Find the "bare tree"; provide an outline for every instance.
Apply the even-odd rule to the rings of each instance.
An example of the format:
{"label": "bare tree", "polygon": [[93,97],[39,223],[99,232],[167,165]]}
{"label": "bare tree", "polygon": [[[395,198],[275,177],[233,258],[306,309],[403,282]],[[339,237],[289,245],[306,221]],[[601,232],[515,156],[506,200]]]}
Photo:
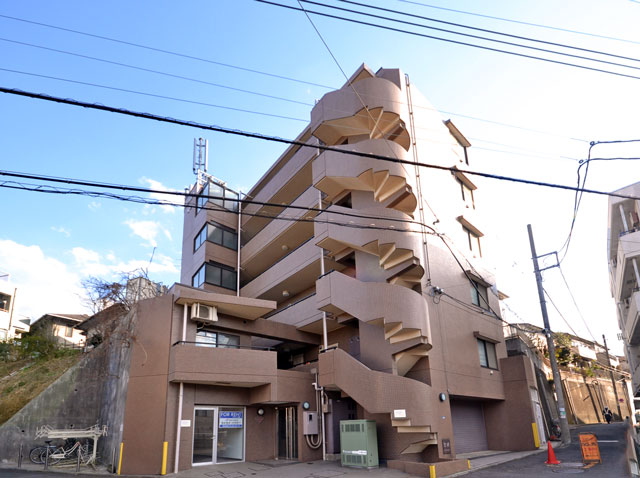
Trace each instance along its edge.
{"label": "bare tree", "polygon": [[167,287],[153,281],[149,279],[146,269],[141,268],[128,272],[120,272],[118,280],[111,282],[95,276],[91,276],[81,282],[86,294],[85,301],[94,314],[106,309],[114,305],[122,305],[128,312],[138,300],[164,295],[167,291]]}

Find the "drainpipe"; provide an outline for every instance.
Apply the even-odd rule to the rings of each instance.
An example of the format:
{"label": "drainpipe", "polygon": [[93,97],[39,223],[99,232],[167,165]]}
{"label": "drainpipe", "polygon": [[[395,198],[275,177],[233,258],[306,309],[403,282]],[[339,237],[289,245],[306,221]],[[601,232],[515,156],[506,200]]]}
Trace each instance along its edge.
{"label": "drainpipe", "polygon": [[[180,449],[181,427],[181,420],[183,408],[183,401],[184,385],[182,381],[179,385],[178,410],[176,424],[176,439],[175,450],[174,473],[178,474],[179,456]],[[183,307],[183,317],[182,342],[186,341],[186,334],[187,314],[188,306],[186,303]]]}
{"label": "drainpipe", "polygon": [[[327,312],[323,311],[322,316],[323,343],[323,348],[325,351],[328,347],[327,327],[326,318],[326,313]],[[324,249],[320,247],[320,256],[321,276],[325,275],[324,256]],[[323,208],[322,203],[322,193],[319,189],[318,194],[319,200],[318,204],[318,208],[321,209]]]}
{"label": "drainpipe", "polygon": [[[322,408],[319,411],[321,419],[322,437],[322,445],[323,461],[326,461],[326,444],[325,421],[324,407],[322,407],[324,400],[324,392],[323,387],[318,387],[320,392],[320,404]],[[328,349],[328,340],[326,316],[326,312],[323,310],[322,315],[323,343],[323,350]],[[320,256],[321,276],[324,276],[325,272],[324,259],[324,249],[320,247]],[[322,193],[319,189],[318,194],[319,201],[318,204],[318,208],[322,210]],[[318,378],[316,375],[316,387],[318,383]]]}
{"label": "drainpipe", "polygon": [[[237,292],[236,294],[239,298],[240,294],[240,273],[241,251],[241,223],[242,213],[241,211],[242,203],[238,201],[238,215],[237,238]],[[237,197],[241,200],[242,193],[240,190]]]}

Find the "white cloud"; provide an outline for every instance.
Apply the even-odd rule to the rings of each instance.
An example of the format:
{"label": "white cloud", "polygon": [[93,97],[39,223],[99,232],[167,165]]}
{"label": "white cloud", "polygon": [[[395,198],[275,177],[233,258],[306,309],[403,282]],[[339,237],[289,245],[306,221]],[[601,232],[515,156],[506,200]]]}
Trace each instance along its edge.
{"label": "white cloud", "polygon": [[0,268],[11,274],[11,284],[17,288],[16,299],[16,313],[35,318],[47,313],[86,313],[87,311],[82,302],[83,289],[80,283],[80,276],[61,261],[51,257],[47,257],[39,246],[26,246],[10,240],[0,240]]}
{"label": "white cloud", "polygon": [[[176,195],[158,193],[154,192],[148,195],[153,199],[168,204],[160,205],[160,209],[164,212],[173,214],[177,210],[175,206],[167,205],[170,204],[183,204],[184,200],[184,197]],[[178,191],[165,186],[160,182],[143,176],[140,180],[140,183],[148,185],[152,189],[159,191]]]}
{"label": "white cloud", "polygon": [[126,220],[125,224],[129,226],[133,234],[145,240],[149,246],[156,247],[157,243],[156,239],[159,233],[163,233],[170,241],[172,239],[169,231],[157,221],[145,220],[140,221],[132,219]]}
{"label": "white cloud", "polygon": [[51,230],[58,232],[64,235],[68,238],[72,234],[68,230],[61,226],[57,227],[55,226],[51,226]]}
{"label": "white cloud", "polygon": [[99,276],[111,273],[109,266],[102,264],[100,255],[98,252],[80,247],[75,247],[70,251],[75,260],[75,267],[84,275],[88,275]]}
{"label": "white cloud", "polygon": [[101,203],[97,201],[91,201],[88,206],[89,209],[94,212],[101,208]]}

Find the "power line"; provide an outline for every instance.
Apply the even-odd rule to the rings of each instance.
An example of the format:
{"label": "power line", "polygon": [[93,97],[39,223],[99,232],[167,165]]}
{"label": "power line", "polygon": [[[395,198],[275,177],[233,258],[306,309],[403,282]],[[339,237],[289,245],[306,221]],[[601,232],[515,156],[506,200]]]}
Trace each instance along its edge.
{"label": "power line", "polygon": [[[298,0],[319,6],[389,21],[452,34],[521,48],[591,61],[634,69],[640,69],[640,68],[629,65],[553,50],[501,40],[464,33],[452,30],[434,27],[426,25],[368,13],[357,10],[343,8],[310,0]],[[640,59],[610,53],[591,49],[583,48],[565,44],[505,33],[493,30],[479,28],[457,23],[450,22],[391,9],[368,5],[348,0],[337,0],[341,2],[362,6],[368,8],[435,22],[507,37],[564,48],[573,50],[580,51],[632,61],[640,61]]]}
{"label": "power line", "polygon": [[329,151],[356,156],[403,164],[414,165],[427,168],[469,175],[557,189],[582,192],[592,194],[629,199],[640,200],[640,197],[620,193],[581,188],[571,186],[512,177],[476,171],[462,170],[455,167],[442,166],[393,158],[375,154],[341,149],[337,147],[317,144],[310,144],[299,141],[253,132],[234,129],[160,116],[149,113],[140,112],[99,104],[85,102],[15,89],[0,87],[0,93],[5,93],[25,97],[114,113],[139,118],[222,133],[275,142],[325,151]]}
{"label": "power line", "polygon": [[[299,8],[266,0],[254,0],[258,2],[296,11],[305,11],[317,15],[353,23],[382,29],[430,39],[499,53],[551,63],[566,66],[623,77],[640,80],[640,76],[636,76],[618,72],[557,60],[496,48],[430,35],[379,24],[372,23],[354,19],[306,9],[303,10]],[[568,56],[573,55],[564,54]]]}
{"label": "power line", "polygon": [[128,93],[144,96],[163,99],[185,103],[245,113],[263,116],[272,117],[300,122],[308,122],[308,120],[302,118],[298,118],[257,111],[209,103],[164,95],[156,94],[116,87],[81,81],[22,71],[4,68],[0,68],[0,71],[2,71],[29,76],[48,79],[75,84]]}
{"label": "power line", "polygon": [[559,264],[558,269],[559,270],[564,283],[576,309],[586,328],[594,342],[597,342],[586,321],[582,313],[579,308],[574,296],[565,277],[561,267]]}
{"label": "power line", "polygon": [[567,326],[573,333],[576,337],[579,337],[579,335],[573,328],[569,323],[562,313],[560,311],[553,300],[550,296],[547,290],[543,287],[543,290],[545,294],[551,303],[558,314],[560,316]]}
{"label": "power line", "polygon": [[[335,89],[334,87],[297,79],[282,75],[275,74],[244,67],[219,62],[202,58],[135,43],[104,36],[96,35],[80,31],[57,26],[4,15],[0,15],[0,17],[41,26],[96,38],[163,53],[201,61],[254,73],[261,74],[277,78],[320,87],[328,89]],[[553,136],[565,138],[576,141],[585,142],[588,140],[560,135],[556,133],[529,128],[463,114],[441,110],[431,107],[416,105],[418,108],[436,111],[454,116],[495,125],[523,130]],[[60,50],[53,50],[77,56],[86,56]],[[239,91],[244,91],[251,94],[257,94],[263,96],[263,94],[246,90],[236,89]],[[234,89],[226,85],[211,84],[218,87]],[[285,101],[297,102],[297,100],[293,100],[286,98],[281,98]],[[23,42],[15,42],[25,45],[33,45]],[[401,104],[405,104],[404,102],[396,101]],[[265,95],[264,96],[271,97],[271,95]],[[104,60],[97,59],[99,62]]]}
{"label": "power line", "polygon": [[159,48],[104,36],[67,28],[6,15],[0,14],[0,18],[4,18],[12,20],[31,24],[90,37],[126,45],[170,55],[235,69],[271,77],[323,88],[328,89],[333,89],[333,87],[290,77],[266,72],[258,70],[225,63],[182,53]]}
{"label": "power line", "polygon": [[454,9],[439,6],[431,5],[409,0],[395,0],[403,3],[412,4],[424,7],[463,14],[478,17],[490,19],[517,24],[530,26],[557,31],[576,34],[586,36],[623,42],[634,44],[640,44],[640,42],[621,38],[603,35],[564,28],[547,25],[528,22],[511,19],[483,14]]}
{"label": "power line", "polygon": [[271,95],[212,82],[185,76],[138,66],[77,53],[64,50],[56,49],[44,46],[0,37],[0,41],[7,42],[67,55],[122,67],[164,76],[193,82],[244,93],[307,106],[313,106],[312,103],[305,102],[278,96]]}

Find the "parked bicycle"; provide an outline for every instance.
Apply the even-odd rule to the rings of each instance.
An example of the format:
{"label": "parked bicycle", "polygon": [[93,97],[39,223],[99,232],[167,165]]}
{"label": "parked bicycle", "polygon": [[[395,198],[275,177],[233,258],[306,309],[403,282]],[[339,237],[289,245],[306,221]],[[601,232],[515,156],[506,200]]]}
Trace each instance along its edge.
{"label": "parked bicycle", "polygon": [[67,462],[71,463],[76,462],[79,453],[81,464],[88,464],[92,458],[93,446],[91,442],[82,443],[73,439],[66,439],[63,446],[57,445],[51,445],[51,441],[47,441],[47,445],[35,447],[29,451],[29,459],[36,464],[44,464],[47,460],[47,452],[48,454],[48,465],[54,465],[63,462]]}

